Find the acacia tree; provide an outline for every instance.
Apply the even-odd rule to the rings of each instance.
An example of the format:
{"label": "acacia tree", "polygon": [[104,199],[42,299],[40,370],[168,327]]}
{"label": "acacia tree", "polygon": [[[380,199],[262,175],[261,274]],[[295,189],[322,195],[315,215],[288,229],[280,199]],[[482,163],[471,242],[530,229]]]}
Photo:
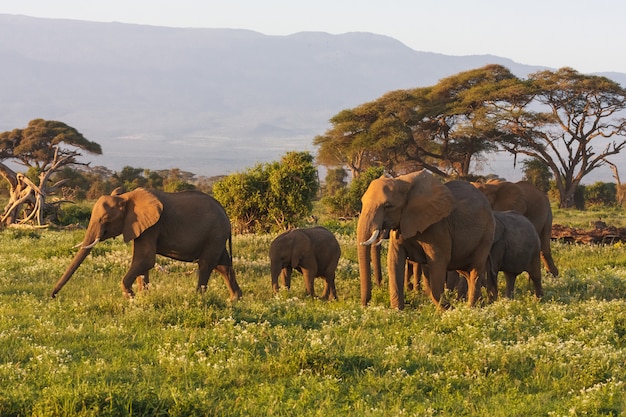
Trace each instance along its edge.
{"label": "acacia tree", "polygon": [[396,174],[426,168],[443,177],[464,177],[469,175],[474,163],[480,161],[481,156],[497,148],[497,141],[509,132],[501,130],[493,113],[500,110],[490,104],[494,92],[519,81],[507,68],[497,65],[490,65],[485,67],[460,73],[442,80],[430,87],[393,91],[372,102],[341,112],[330,120],[333,125],[326,133],[314,139],[314,144],[318,145],[318,163],[329,166],[347,165],[355,177],[366,168],[373,166],[384,166],[389,173]]}
{"label": "acacia tree", "polygon": [[[511,135],[499,144],[510,153],[527,155],[544,163],[552,172],[560,198],[560,208],[575,207],[574,195],[583,178],[595,169],[607,163],[606,158],[619,153],[625,147],[626,121],[623,112],[626,108],[626,90],[617,83],[605,77],[581,74],[570,68],[563,68],[556,71],[540,71],[530,75],[527,83],[512,94],[505,92],[501,99],[508,104],[508,116],[502,119]],[[539,110],[529,110],[539,104]],[[622,136],[618,141],[610,139]]]}
{"label": "acacia tree", "polygon": [[[78,162],[76,158],[81,155],[80,150],[95,154],[102,154],[100,145],[87,139],[75,129],[59,121],[48,121],[41,119],[33,119],[26,128],[0,133],[0,174],[8,181],[10,188],[10,198],[0,218],[1,224],[23,223],[35,221],[37,225],[44,225],[44,213],[47,208],[58,203],[47,203],[45,199],[59,187],[62,183],[51,183],[52,174],[64,167],[76,164],[87,165]],[[30,172],[36,173],[38,178],[34,179],[22,173],[16,173],[1,161],[11,160],[28,168]]]}

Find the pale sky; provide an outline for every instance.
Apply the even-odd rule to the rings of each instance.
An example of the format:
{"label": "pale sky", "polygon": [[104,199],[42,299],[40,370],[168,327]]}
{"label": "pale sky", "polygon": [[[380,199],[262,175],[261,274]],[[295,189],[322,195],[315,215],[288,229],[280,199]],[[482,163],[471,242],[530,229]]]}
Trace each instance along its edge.
{"label": "pale sky", "polygon": [[0,0],[0,13],[50,18],[59,18],[106,22],[119,22],[174,27],[221,28],[249,29],[268,35],[286,35],[303,31],[317,31],[338,34],[349,32],[369,32],[393,37],[413,49],[450,55],[490,54],[511,59],[519,63],[557,68],[568,66],[582,72],[626,72],[626,23],[626,2],[618,0],[521,0],[517,1],[497,0],[318,0],[312,1],[282,0]]}

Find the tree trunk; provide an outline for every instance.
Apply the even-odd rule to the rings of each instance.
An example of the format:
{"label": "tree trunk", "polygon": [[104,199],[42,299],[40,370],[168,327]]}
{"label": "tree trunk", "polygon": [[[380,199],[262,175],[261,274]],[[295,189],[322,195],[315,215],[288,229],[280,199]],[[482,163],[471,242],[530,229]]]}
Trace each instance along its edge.
{"label": "tree trunk", "polygon": [[573,181],[568,183],[566,182],[558,187],[559,191],[559,208],[577,208],[582,209],[585,207],[578,207],[576,199],[576,191],[579,185],[579,181]]}
{"label": "tree trunk", "polygon": [[626,199],[626,184],[622,184],[620,179],[618,170],[616,165],[610,162],[605,159],[604,161],[610,166],[614,177],[616,181],[616,201],[618,205],[622,206]]}
{"label": "tree trunk", "polygon": [[[16,174],[11,170],[5,167],[7,169],[2,169],[2,173],[9,182],[11,186],[10,191],[10,199],[4,210],[0,219],[0,223],[7,225],[15,223],[23,224],[35,220],[37,225],[43,225],[43,209],[45,205],[45,195],[39,187],[22,174]],[[13,179],[9,181],[9,176]]]}
{"label": "tree trunk", "polygon": [[6,179],[10,186],[10,199],[3,212],[0,218],[0,224],[7,225],[16,223],[23,224],[29,222],[36,222],[36,226],[44,226],[44,212],[46,208],[52,206],[46,203],[46,196],[57,189],[65,180],[60,181],[50,186],[46,186],[52,174],[60,167],[68,163],[68,157],[63,158],[59,158],[56,152],[53,163],[48,170],[41,173],[39,177],[39,184],[38,186],[22,173],[17,173],[2,163],[0,161],[0,174]]}

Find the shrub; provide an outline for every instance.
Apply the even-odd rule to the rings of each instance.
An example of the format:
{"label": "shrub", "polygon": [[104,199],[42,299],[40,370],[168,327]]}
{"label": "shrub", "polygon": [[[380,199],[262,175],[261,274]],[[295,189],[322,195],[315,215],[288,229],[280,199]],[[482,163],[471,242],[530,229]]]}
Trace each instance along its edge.
{"label": "shrub", "polygon": [[313,164],[313,158],[308,152],[288,152],[279,162],[260,164],[246,172],[232,174],[215,183],[213,189],[214,196],[225,208],[236,232],[242,233],[249,232],[264,232],[282,230],[297,226],[310,216],[312,209],[312,202],[316,195],[318,188],[317,170]]}
{"label": "shrub", "polygon": [[616,200],[617,188],[615,183],[596,182],[591,185],[584,186],[584,197],[586,205],[595,206],[612,206],[616,204]]}
{"label": "shrub", "polygon": [[91,214],[92,206],[85,204],[65,204],[59,212],[58,219],[60,225],[81,224],[79,225],[87,226],[89,222]]}

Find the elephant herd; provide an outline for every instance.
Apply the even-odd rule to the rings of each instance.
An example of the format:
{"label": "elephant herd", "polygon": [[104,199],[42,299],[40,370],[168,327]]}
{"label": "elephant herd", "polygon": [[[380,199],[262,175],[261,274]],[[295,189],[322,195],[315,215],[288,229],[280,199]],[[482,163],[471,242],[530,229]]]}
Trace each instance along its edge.
{"label": "elephant herd", "polygon": [[384,177],[373,180],[361,199],[363,204],[357,227],[358,256],[361,284],[361,301],[365,306],[371,298],[371,246],[379,244],[386,231],[390,230],[388,258],[389,286],[391,307],[399,309],[404,308],[405,269],[407,260],[422,265],[425,290],[437,307],[445,307],[442,297],[451,271],[458,271],[467,282],[467,300],[472,306],[480,299],[482,285],[486,286],[489,299],[497,298],[497,276],[499,271],[504,271],[507,281],[507,296],[512,297],[515,277],[524,271],[528,272],[535,288],[535,296],[543,296],[540,266],[542,258],[546,267],[554,276],[559,275],[550,251],[550,238],[552,223],[552,213],[547,196],[531,184],[524,182],[513,183],[501,181],[490,181],[484,184],[454,180],[444,184],[426,171],[419,171],[394,178]]}
{"label": "elephant herd", "polygon": [[[362,208],[357,227],[357,244],[362,306],[369,304],[372,290],[371,269],[380,270],[380,244],[382,239],[389,238],[387,265],[391,308],[404,309],[405,271],[408,262],[420,268],[424,289],[437,307],[445,308],[444,292],[451,273],[458,273],[467,288],[467,302],[473,306],[481,296],[481,287],[485,286],[490,300],[497,298],[497,275],[502,270],[506,278],[506,296],[512,298],[516,276],[523,272],[528,273],[537,297],[542,297],[541,261],[553,276],[559,275],[550,252],[552,213],[547,196],[531,184],[523,182],[490,181],[486,183],[471,183],[457,180],[443,183],[425,170],[392,178],[384,176],[372,181],[362,198]],[[121,283],[123,294],[133,297],[132,285],[139,276],[141,287],[149,283],[149,270],[153,268],[158,254],[174,259],[198,264],[197,291],[204,292],[212,270],[216,270],[223,276],[233,301],[242,295],[232,267],[232,246],[230,222],[223,207],[212,197],[197,191],[170,193],[139,188],[127,193],[117,191],[102,197],[95,203],[87,230],[79,250],[53,290],[52,298],[58,293],[98,242],[122,234],[126,242],[133,241],[133,251],[131,264]],[[314,278],[325,278],[322,299],[336,299],[335,273],[342,251],[333,233],[320,226],[286,231],[273,240],[269,249],[272,289],[277,292],[281,275],[284,286],[290,287],[292,270],[297,268],[303,275],[307,294],[314,296]]]}

